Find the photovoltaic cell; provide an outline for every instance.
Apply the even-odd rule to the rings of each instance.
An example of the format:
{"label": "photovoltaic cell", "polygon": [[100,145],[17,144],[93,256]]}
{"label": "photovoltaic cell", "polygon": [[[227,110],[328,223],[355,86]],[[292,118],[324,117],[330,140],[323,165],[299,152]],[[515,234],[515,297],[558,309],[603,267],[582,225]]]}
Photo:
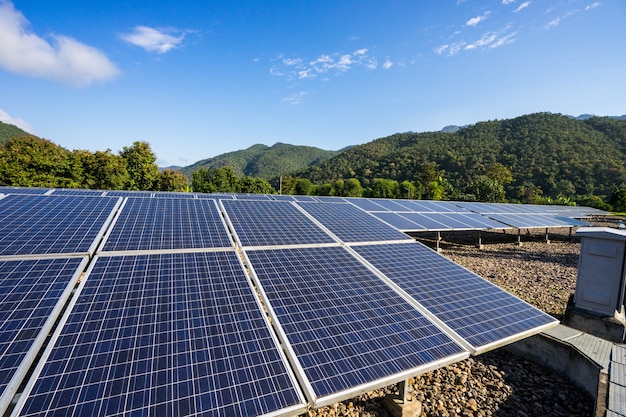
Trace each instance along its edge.
{"label": "photovoltaic cell", "polygon": [[328,229],[343,242],[362,242],[379,241],[412,240],[409,236],[382,222],[375,217],[348,203],[330,203],[326,204],[312,203],[299,203],[297,204]]}
{"label": "photovoltaic cell", "polygon": [[54,189],[50,195],[54,195],[56,196],[60,195],[65,196],[69,195],[82,196],[96,196],[100,197],[105,195],[105,191],[101,190],[83,189]]}
{"label": "photovoltaic cell", "polygon": [[[465,358],[466,352],[360,262],[341,247],[316,247],[267,250],[248,250],[246,253],[271,306],[313,391],[310,395],[318,399],[343,392],[348,395],[367,384],[424,366],[432,366],[438,361],[447,363]],[[398,377],[390,383],[403,379]]]}
{"label": "photovoltaic cell", "polygon": [[291,202],[271,201],[251,201],[221,200],[226,212],[242,246],[268,246],[323,243],[335,243],[335,240],[319,227],[296,207]]}
{"label": "photovoltaic cell", "polygon": [[86,258],[50,258],[46,259],[15,260],[0,261],[0,416],[4,413],[27,370],[46,337],[62,308],[86,263]]}
{"label": "photovoltaic cell", "polygon": [[150,250],[164,250],[214,248],[233,247],[232,242],[216,205],[212,200],[157,198],[128,198],[105,241],[102,251],[108,252]]}
{"label": "photovoltaic cell", "polygon": [[46,352],[43,365],[38,368],[17,407],[21,416],[140,416],[182,416],[186,415],[229,416],[254,416],[294,408],[304,412],[303,400],[295,387],[295,383],[235,252],[216,252],[163,254],[105,257],[97,257],[76,297],[72,310],[62,322],[53,347]]}
{"label": "photovoltaic cell", "polygon": [[149,191],[144,191],[122,190],[108,190],[105,195],[108,196],[121,197],[152,198],[155,192]]}
{"label": "photovoltaic cell", "polygon": [[555,319],[419,243],[406,244],[372,245],[354,247],[353,249],[390,279],[399,287],[452,329],[478,351],[485,350],[501,341],[524,337],[559,323]]}
{"label": "photovoltaic cell", "polygon": [[42,254],[85,254],[94,252],[97,243],[96,239],[104,232],[104,228],[112,218],[114,210],[119,205],[119,199],[102,197],[76,196],[42,196],[10,195],[0,200],[0,256]]}
{"label": "photovoltaic cell", "polygon": [[387,212],[373,212],[371,214],[383,221],[395,227],[400,230],[405,231],[411,231],[422,230],[423,227],[409,220],[397,213]]}
{"label": "photovoltaic cell", "polygon": [[183,192],[158,192],[154,193],[154,198],[163,198],[184,199],[195,199],[196,197],[197,196],[193,193]]}
{"label": "photovoltaic cell", "polygon": [[21,187],[14,187],[0,186],[0,194],[15,194],[38,195],[42,195],[52,190],[48,188]]}
{"label": "photovoltaic cell", "polygon": [[354,205],[355,205],[365,211],[372,212],[372,211],[379,212],[388,212],[389,210],[381,205],[377,204],[378,200],[374,200],[363,198],[350,198],[345,200]]}

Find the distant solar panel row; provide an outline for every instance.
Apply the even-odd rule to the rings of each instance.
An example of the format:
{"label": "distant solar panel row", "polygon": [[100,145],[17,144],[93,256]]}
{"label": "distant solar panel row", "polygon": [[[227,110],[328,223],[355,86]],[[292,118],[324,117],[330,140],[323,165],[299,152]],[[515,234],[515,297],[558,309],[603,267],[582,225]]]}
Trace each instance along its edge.
{"label": "distant solar panel row", "polygon": [[22,416],[78,415],[82,416],[125,415],[181,416],[185,415],[252,416],[292,410],[291,414],[304,411],[304,402],[277,344],[235,252],[160,254],[131,256],[97,257],[86,278],[72,308],[55,336],[54,347],[47,351],[44,365],[40,366],[17,407]]}
{"label": "distant solar panel row", "polygon": [[0,415],[3,415],[43,342],[53,325],[55,318],[60,312],[79,276],[87,262],[87,258],[56,258],[48,259],[10,260],[0,261]]}
{"label": "distant solar panel row", "polygon": [[106,227],[112,219],[115,210],[120,203],[120,199],[112,198],[67,196],[59,197],[50,196],[8,195],[0,200],[0,256],[42,255],[91,254],[95,251],[98,239],[104,232]]}

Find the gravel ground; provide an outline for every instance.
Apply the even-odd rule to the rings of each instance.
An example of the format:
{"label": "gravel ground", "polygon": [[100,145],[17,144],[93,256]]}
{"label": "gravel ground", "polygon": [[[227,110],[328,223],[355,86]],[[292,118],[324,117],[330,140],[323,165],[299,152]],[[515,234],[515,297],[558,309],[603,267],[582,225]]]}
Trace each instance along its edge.
{"label": "gravel ground", "polygon": [[[409,398],[422,404],[421,413],[415,416],[454,416],[471,417],[496,416],[500,417],[555,416],[589,417],[593,415],[593,399],[577,387],[565,376],[513,355],[500,349],[409,379]],[[561,320],[569,297],[575,288],[580,242],[566,230],[549,230],[550,243],[545,243],[545,228],[522,236],[522,246],[515,245],[518,236],[501,233],[483,234],[483,249],[475,249],[476,234],[443,235],[441,243],[442,254],[555,317]],[[309,416],[385,417],[390,415],[382,405],[383,396],[396,393],[396,387],[392,386],[365,394],[348,401],[309,411]],[[434,248],[434,240],[427,237],[422,242]]]}

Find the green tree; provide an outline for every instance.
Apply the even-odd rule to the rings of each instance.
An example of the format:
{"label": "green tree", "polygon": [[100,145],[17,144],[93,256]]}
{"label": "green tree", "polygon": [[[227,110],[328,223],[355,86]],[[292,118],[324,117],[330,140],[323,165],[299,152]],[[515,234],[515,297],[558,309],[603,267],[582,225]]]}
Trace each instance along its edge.
{"label": "green tree", "polygon": [[369,194],[371,197],[378,198],[395,198],[399,196],[400,192],[400,187],[397,181],[386,179],[378,178],[373,181]]}
{"label": "green tree", "polygon": [[119,155],[126,161],[126,166],[129,176],[126,188],[130,190],[153,190],[158,188],[159,174],[159,170],[156,164],[156,157],[151,148],[149,143],[140,141],[136,141],[132,146],[123,148]]}
{"label": "green tree", "polygon": [[349,197],[362,197],[364,189],[358,179],[354,178],[350,178],[344,182],[344,196]]}
{"label": "green tree", "polygon": [[244,176],[239,181],[239,192],[243,193],[260,194],[272,194],[276,192],[271,185],[267,180],[263,178],[259,178]]}
{"label": "green tree", "polygon": [[81,188],[82,168],[80,159],[71,152],[47,140],[31,136],[9,138],[0,149],[0,184],[13,186],[36,187]]}
{"label": "green tree", "polygon": [[76,150],[72,153],[81,161],[83,174],[82,183],[82,187],[93,189],[112,190],[123,189],[128,182],[128,173],[126,169],[126,161],[121,156],[112,154],[110,148],[105,151],[97,151],[93,153],[85,150]]}
{"label": "green tree", "polygon": [[191,186],[194,192],[206,193],[210,193],[211,191],[210,183],[209,178],[209,171],[204,168],[200,168],[192,173]]}
{"label": "green tree", "polygon": [[294,183],[293,190],[292,194],[299,195],[311,195],[314,190],[314,186],[309,179],[301,178],[297,178]]}
{"label": "green tree", "polygon": [[188,178],[178,170],[169,169],[165,169],[161,171],[158,180],[158,190],[163,191],[187,191],[189,184]]}
{"label": "green tree", "polygon": [[626,189],[616,187],[610,197],[609,202],[612,206],[614,211],[621,212],[626,212]]}
{"label": "green tree", "polygon": [[471,199],[475,201],[496,203],[505,202],[505,191],[503,185],[496,179],[485,176],[469,183],[466,188],[466,193]]}

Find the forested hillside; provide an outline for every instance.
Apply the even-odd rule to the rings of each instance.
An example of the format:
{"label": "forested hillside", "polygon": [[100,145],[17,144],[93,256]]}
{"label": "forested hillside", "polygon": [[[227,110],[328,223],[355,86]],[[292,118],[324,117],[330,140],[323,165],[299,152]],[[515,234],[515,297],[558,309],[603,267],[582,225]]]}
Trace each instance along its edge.
{"label": "forested hillside", "polygon": [[30,134],[14,125],[5,123],[0,121],[0,147],[4,143],[9,139],[13,137],[25,136]]}
{"label": "forested hillside", "polygon": [[493,166],[502,166],[510,171],[511,179],[506,186],[506,200],[532,201],[535,195],[570,198],[593,195],[607,197],[617,188],[626,188],[626,120],[594,117],[584,120],[578,120],[558,114],[538,113],[507,120],[480,122],[451,133],[439,132],[397,134],[352,148],[343,153],[306,170],[296,173],[294,177],[307,178],[316,184],[331,183],[337,180],[355,178],[366,188],[371,187],[375,179],[418,181],[426,169],[434,169],[456,192],[455,197],[462,198],[469,185],[483,179]]}
{"label": "forested hillside", "polygon": [[291,145],[283,143],[277,143],[270,147],[260,144],[254,145],[248,149],[231,152],[207,159],[202,160],[181,169],[183,173],[189,176],[195,171],[201,168],[208,170],[230,166],[238,176],[248,176],[268,179],[308,168],[321,162],[339,153],[334,151],[328,151],[313,147]]}

